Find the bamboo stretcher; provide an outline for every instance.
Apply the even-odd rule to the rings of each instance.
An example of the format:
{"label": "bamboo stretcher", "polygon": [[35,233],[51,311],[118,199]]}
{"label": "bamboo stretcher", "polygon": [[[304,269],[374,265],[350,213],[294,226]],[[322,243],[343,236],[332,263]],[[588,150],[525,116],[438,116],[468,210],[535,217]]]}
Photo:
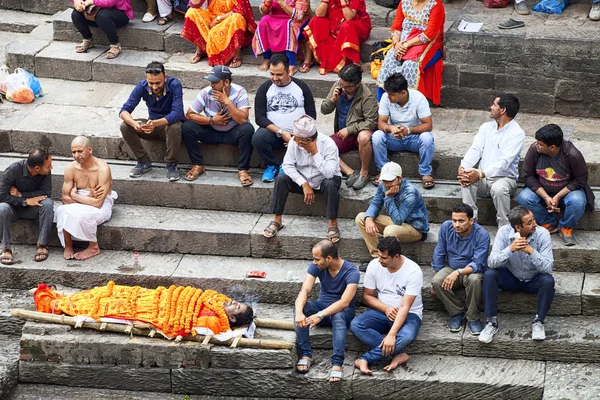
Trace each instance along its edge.
{"label": "bamboo stretcher", "polygon": [[[65,315],[59,315],[23,309],[12,309],[11,313],[13,317],[72,326],[76,328],[86,328],[95,330],[129,334],[130,335],[155,337],[156,331],[149,324],[133,321],[133,325],[101,322],[78,322],[73,317]],[[288,341],[275,339],[256,339],[244,338],[239,336],[225,341],[219,341],[210,335],[189,335],[184,337],[179,336],[175,339],[176,343],[182,340],[200,342],[203,344],[213,344],[234,347],[246,347],[266,349],[293,349],[294,343]],[[293,330],[293,322],[282,320],[256,318],[254,321],[257,327],[276,329]]]}

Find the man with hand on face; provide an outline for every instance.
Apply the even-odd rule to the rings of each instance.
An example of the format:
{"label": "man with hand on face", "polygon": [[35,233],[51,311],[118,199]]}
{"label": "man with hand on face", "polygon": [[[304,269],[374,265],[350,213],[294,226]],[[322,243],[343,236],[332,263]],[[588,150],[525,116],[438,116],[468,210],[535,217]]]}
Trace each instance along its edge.
{"label": "man with hand on face", "polygon": [[[461,332],[465,316],[465,308],[466,306],[466,317],[471,335],[478,335],[483,328],[480,319],[479,304],[481,300],[483,273],[487,265],[490,242],[490,237],[486,230],[474,221],[473,210],[470,206],[462,203],[455,206],[452,211],[451,220],[443,222],[438,235],[438,242],[433,254],[432,266],[436,273],[432,281],[432,292],[444,305],[451,317],[448,324],[450,332]],[[466,301],[464,306],[453,290],[465,287],[466,295]]]}
{"label": "man with hand on face", "polygon": [[274,191],[269,210],[274,214],[273,219],[264,230],[264,236],[271,239],[284,227],[282,223],[282,216],[288,196],[290,192],[304,195],[304,202],[309,205],[313,204],[315,200],[315,190],[324,194],[328,224],[327,238],[335,243],[340,240],[340,232],[337,221],[340,195],[341,177],[337,147],[331,138],[323,134],[317,132],[316,121],[305,114],[293,122],[293,139],[289,142],[287,151],[282,164],[284,174],[279,174],[275,181]]}
{"label": "man with hand on face", "polygon": [[266,81],[258,88],[255,98],[255,122],[259,127],[252,139],[252,144],[263,161],[266,168],[262,177],[262,182],[273,182],[277,174],[283,172],[280,166],[281,162],[273,154],[273,149],[284,149],[292,139],[293,122],[302,115],[307,115],[316,120],[316,112],[314,98],[307,84],[292,76],[289,69],[290,65],[288,57],[283,53],[275,53],[271,58],[269,70],[270,74],[270,80]]}
{"label": "man with hand on face", "polygon": [[[148,64],[145,71],[146,78],[138,83],[123,106],[120,112],[120,117],[123,121],[120,127],[123,138],[134,154],[138,162],[130,172],[130,177],[137,178],[152,168],[150,157],[144,148],[140,139],[166,141],[166,152],[164,160],[167,165],[167,180],[176,181],[180,178],[177,166],[177,154],[181,145],[182,123],[185,119],[183,108],[182,94],[183,92],[181,83],[175,78],[166,75],[163,63],[154,61]],[[147,106],[149,115],[148,119],[134,119],[131,114],[143,98]]]}
{"label": "man with hand on face", "polygon": [[251,142],[254,128],[248,120],[250,105],[246,89],[239,85],[232,83],[232,73],[228,66],[215,66],[212,71],[206,78],[210,82],[210,86],[202,89],[192,104],[186,115],[187,119],[182,128],[183,140],[193,165],[185,177],[186,180],[193,181],[205,172],[204,160],[200,148],[199,142],[206,144],[226,144],[239,146],[240,153],[238,165],[238,177],[242,186],[246,187],[253,184],[253,180],[248,171],[250,166],[252,151],[252,146]]}
{"label": "man with hand on face", "polygon": [[479,342],[490,343],[499,329],[497,314],[497,301],[499,288],[505,291],[532,293],[537,294],[537,312],[532,325],[532,340],[545,340],[545,334],[544,321],[552,303],[555,292],[555,282],[552,275],[553,261],[552,245],[549,232],[541,226],[537,226],[533,213],[523,206],[515,206],[508,214],[509,224],[498,229],[488,261],[488,270],[484,273],[483,294],[487,324],[479,336]]}
{"label": "man with hand on face", "polygon": [[359,340],[372,349],[361,355],[355,362],[355,366],[363,375],[373,375],[368,366],[392,357],[390,364],[384,367],[384,371],[391,371],[409,360],[409,356],[403,350],[415,340],[421,323],[423,308],[421,291],[423,280],[423,274],[421,268],[413,261],[402,255],[400,242],[395,237],[383,237],[377,245],[379,258],[371,261],[368,266],[363,285],[363,300],[369,309],[354,319],[351,324],[351,331]]}
{"label": "man with hand on face", "polygon": [[[396,163],[390,161],[381,168],[380,181],[377,191],[366,212],[359,213],[355,219],[357,225],[370,253],[373,258],[378,257],[377,245],[378,241],[377,235],[382,233],[384,237],[395,236],[401,243],[413,242],[426,240],[429,229],[428,215],[421,192],[410,182],[402,176],[402,168]],[[385,207],[388,215],[382,215],[381,210]]]}
{"label": "man with hand on face", "polygon": [[[348,261],[339,258],[337,247],[330,240],[322,240],[312,248],[313,262],[309,266],[300,292],[295,302],[294,321],[300,359],[297,364],[296,368],[299,373],[307,373],[312,363],[312,351],[309,334],[309,329],[318,326],[332,326],[333,354],[331,358],[332,370],[330,376],[330,382],[339,382],[342,377],[342,369],[344,358],[347,329],[355,314],[355,296],[360,278],[360,273],[356,266]],[[320,294],[318,300],[307,300],[315,283],[317,277],[320,283]]]}

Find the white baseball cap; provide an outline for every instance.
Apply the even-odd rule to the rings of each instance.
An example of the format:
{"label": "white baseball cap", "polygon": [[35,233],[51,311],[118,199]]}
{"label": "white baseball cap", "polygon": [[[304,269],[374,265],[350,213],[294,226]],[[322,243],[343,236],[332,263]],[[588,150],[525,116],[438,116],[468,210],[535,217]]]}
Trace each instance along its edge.
{"label": "white baseball cap", "polygon": [[391,181],[398,177],[402,177],[402,169],[400,165],[394,162],[388,162],[383,166],[381,170],[379,179],[385,181]]}

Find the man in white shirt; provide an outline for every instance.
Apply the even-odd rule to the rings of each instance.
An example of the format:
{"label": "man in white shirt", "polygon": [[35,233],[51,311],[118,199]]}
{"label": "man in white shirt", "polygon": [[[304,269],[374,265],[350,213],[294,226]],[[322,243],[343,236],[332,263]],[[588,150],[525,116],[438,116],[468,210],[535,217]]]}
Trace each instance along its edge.
{"label": "man in white shirt", "polygon": [[402,255],[400,242],[393,236],[382,238],[378,245],[379,258],[370,262],[365,277],[363,287],[363,301],[371,308],[355,318],[351,324],[351,331],[359,340],[369,346],[371,350],[361,355],[355,362],[355,367],[360,369],[361,373],[367,375],[373,374],[368,366],[392,356],[392,361],[383,369],[389,372],[409,360],[409,356],[404,351],[405,347],[415,340],[421,323],[423,307],[421,294],[423,279],[422,269],[413,261]]}
{"label": "man in white shirt", "polygon": [[270,212],[274,213],[273,219],[264,230],[264,236],[271,239],[283,228],[282,221],[282,216],[288,196],[290,192],[304,195],[304,202],[309,205],[315,202],[315,190],[324,194],[326,208],[326,216],[329,220],[327,238],[336,243],[340,238],[337,217],[339,206],[339,189],[341,185],[341,174],[338,156],[338,149],[334,141],[326,135],[317,132],[316,121],[308,115],[304,115],[293,121],[293,140],[290,140],[282,166],[284,174],[279,174],[275,180],[274,191],[270,206]]}
{"label": "man in white shirt", "polygon": [[[514,119],[520,108],[520,103],[516,96],[509,94],[503,94],[496,97],[491,107],[490,117],[494,120],[482,125],[474,139],[473,143],[465,155],[458,170],[458,180],[462,187],[462,201],[473,208],[475,220],[478,216],[478,209],[476,203],[476,197],[492,197],[496,210],[498,227],[508,224],[508,213],[510,209],[510,199],[517,189],[518,167],[521,152],[524,146],[525,133]],[[478,169],[473,168],[479,163]]]}
{"label": "man in white shirt", "polygon": [[[379,130],[372,135],[372,144],[375,163],[378,171],[388,162],[388,151],[407,151],[420,154],[419,166],[419,172],[425,189],[432,189],[435,184],[432,174],[431,164],[434,153],[434,139],[432,133],[432,119],[428,101],[424,95],[416,90],[409,89],[406,80],[401,73],[394,73],[387,78],[384,84],[385,93],[381,99],[379,108],[378,125]],[[378,185],[380,177],[376,177],[373,183]]]}

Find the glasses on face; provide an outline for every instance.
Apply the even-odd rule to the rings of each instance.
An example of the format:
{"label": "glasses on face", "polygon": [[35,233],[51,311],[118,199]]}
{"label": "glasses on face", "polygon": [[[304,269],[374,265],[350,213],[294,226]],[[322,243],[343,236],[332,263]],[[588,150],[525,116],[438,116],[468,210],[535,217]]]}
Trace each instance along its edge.
{"label": "glasses on face", "polygon": [[146,68],[145,72],[149,74],[159,74],[164,72],[162,68],[154,67],[150,67],[152,68]]}
{"label": "glasses on face", "polygon": [[340,83],[339,85],[343,90],[348,91],[349,91],[356,87],[359,84],[344,85]]}

